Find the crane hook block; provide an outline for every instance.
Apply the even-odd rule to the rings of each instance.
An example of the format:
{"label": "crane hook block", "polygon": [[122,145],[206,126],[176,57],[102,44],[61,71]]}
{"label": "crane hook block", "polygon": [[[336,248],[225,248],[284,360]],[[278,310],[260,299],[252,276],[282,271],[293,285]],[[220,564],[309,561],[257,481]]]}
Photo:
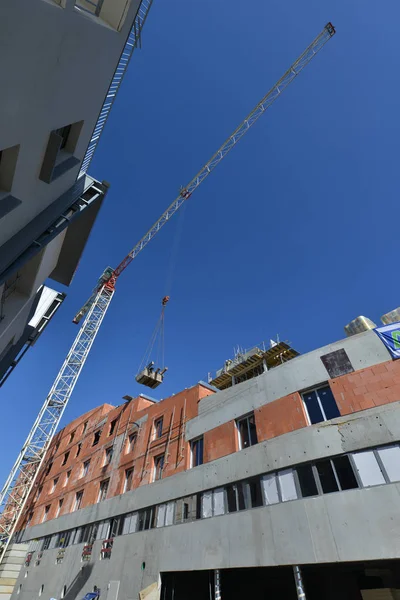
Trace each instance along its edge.
{"label": "crane hook block", "polygon": [[170,296],[165,296],[162,300],[162,306],[166,306],[166,305],[170,299]]}

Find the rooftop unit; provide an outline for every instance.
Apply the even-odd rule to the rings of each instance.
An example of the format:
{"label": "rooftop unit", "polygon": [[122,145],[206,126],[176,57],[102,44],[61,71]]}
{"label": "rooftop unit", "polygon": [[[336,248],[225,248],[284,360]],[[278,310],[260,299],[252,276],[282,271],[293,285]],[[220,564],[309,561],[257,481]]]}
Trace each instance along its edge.
{"label": "rooftop unit", "polygon": [[348,337],[360,333],[370,330],[375,329],[377,326],[373,321],[368,318],[364,316],[359,316],[353,320],[344,327],[345,332]]}
{"label": "rooftop unit", "polygon": [[238,349],[235,353],[234,358],[226,360],[224,366],[220,369],[216,371],[215,375],[209,374],[208,378],[208,382],[219,390],[223,390],[241,382],[255,377],[270,369],[290,360],[298,356],[300,354],[295,350],[286,342],[275,342],[271,340],[269,348],[266,348],[264,341],[260,346],[255,346],[247,350]]}
{"label": "rooftop unit", "polygon": [[399,307],[383,315],[381,318],[382,323],[386,325],[398,322],[400,322],[400,307]]}

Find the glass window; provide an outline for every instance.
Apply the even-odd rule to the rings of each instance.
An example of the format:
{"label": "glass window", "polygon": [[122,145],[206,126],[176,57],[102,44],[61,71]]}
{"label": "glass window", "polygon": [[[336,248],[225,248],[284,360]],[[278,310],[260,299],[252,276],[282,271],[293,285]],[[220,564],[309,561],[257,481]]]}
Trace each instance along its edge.
{"label": "glass window", "polygon": [[263,491],[265,504],[269,505],[274,504],[279,502],[279,497],[276,478],[276,474],[269,474],[261,477],[261,483]]}
{"label": "glass window", "polygon": [[64,456],[62,464],[63,467],[67,462],[69,457],[70,452],[69,451],[65,453]]}
{"label": "glass window", "polygon": [[162,437],[163,425],[163,419],[162,417],[154,421],[154,439]]}
{"label": "glass window", "polygon": [[174,520],[175,502],[169,502],[166,507],[166,511],[165,524],[167,526],[174,524]]}
{"label": "glass window", "polygon": [[378,449],[377,451],[386,471],[388,477],[391,482],[400,481],[400,447],[395,445]]}
{"label": "glass window", "polygon": [[132,468],[130,468],[125,470],[125,477],[123,493],[131,490],[132,488],[132,482],[134,469]]}
{"label": "glass window", "polygon": [[109,479],[102,481],[100,484],[98,500],[96,501],[100,502],[105,500],[107,496],[108,489],[109,483]]}
{"label": "glass window", "polygon": [[137,433],[131,433],[128,438],[128,442],[126,452],[127,453],[133,452],[137,438]]}
{"label": "glass window", "polygon": [[74,510],[78,510],[81,508],[83,495],[83,490],[76,493],[75,500]]}
{"label": "glass window", "polygon": [[339,411],[334,397],[331,388],[327,386],[319,389],[317,391],[325,416],[325,419],[328,420],[341,416]]}
{"label": "glass window", "polygon": [[76,453],[76,457],[78,457],[81,451],[82,445],[82,443],[78,443]]}
{"label": "glass window", "polygon": [[302,497],[307,497],[311,496],[318,495],[318,490],[316,482],[314,476],[313,469],[311,465],[302,465],[296,468]]}
{"label": "glass window", "polygon": [[259,507],[263,505],[261,486],[260,479],[257,478],[249,481],[244,484],[247,488],[250,498],[250,505],[247,507],[252,508]]}
{"label": "glass window", "polygon": [[239,448],[243,449],[258,443],[255,421],[254,414],[251,414],[237,421],[237,425],[239,437]]}
{"label": "glass window", "polygon": [[320,481],[323,493],[329,493],[339,491],[339,488],[332,465],[330,460],[317,461],[316,466]]}
{"label": "glass window", "polygon": [[110,423],[109,435],[108,433],[109,437],[110,436],[114,433],[117,422],[117,418]]}
{"label": "glass window", "polygon": [[213,515],[216,516],[220,515],[225,514],[224,488],[220,487],[222,488],[218,488],[214,489],[213,494]]}
{"label": "glass window", "polygon": [[278,475],[282,499],[282,501],[287,501],[297,499],[297,493],[295,483],[293,469],[287,469],[279,472]]}
{"label": "glass window", "polygon": [[202,518],[208,518],[213,516],[213,493],[210,491],[203,493],[201,499],[201,514]]}
{"label": "glass window", "polygon": [[164,455],[161,455],[154,458],[154,476],[153,480],[156,481],[162,478],[163,471],[164,465]]}
{"label": "glass window", "polygon": [[336,402],[332,392],[329,386],[325,386],[303,393],[302,396],[309,418],[311,424],[314,424],[340,416],[340,413],[336,404]]}
{"label": "glass window", "polygon": [[362,483],[366,487],[385,483],[385,479],[380,468],[373,451],[363,451],[365,452],[354,453],[352,456]]}
{"label": "glass window", "polygon": [[104,465],[106,465],[110,464],[113,456],[113,447],[110,447],[105,450],[105,456]]}
{"label": "glass window", "polygon": [[359,488],[358,483],[348,456],[344,455],[344,456],[337,457],[332,460],[341,489],[344,490]]}
{"label": "glass window", "polygon": [[96,446],[99,443],[102,431],[101,429],[99,430],[98,430],[94,433],[93,438],[92,446]]}
{"label": "glass window", "polygon": [[202,437],[191,442],[191,466],[194,467],[198,466],[203,464],[203,437]]}
{"label": "glass window", "polygon": [[89,468],[90,464],[90,460],[88,460],[83,463],[82,473],[81,477],[85,477],[88,473]]}
{"label": "glass window", "polygon": [[166,503],[158,506],[156,512],[157,512],[156,517],[156,527],[161,527],[165,526],[166,507]]}

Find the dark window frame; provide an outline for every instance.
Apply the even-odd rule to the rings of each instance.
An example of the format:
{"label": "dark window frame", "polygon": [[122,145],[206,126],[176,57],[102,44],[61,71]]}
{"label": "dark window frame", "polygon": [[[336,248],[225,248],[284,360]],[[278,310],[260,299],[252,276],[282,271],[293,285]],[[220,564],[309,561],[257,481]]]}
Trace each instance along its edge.
{"label": "dark window frame", "polygon": [[[236,419],[236,427],[238,435],[239,447],[239,451],[253,446],[258,444],[258,438],[255,420],[255,416],[253,411],[241,417]],[[241,424],[246,422],[246,427],[247,433],[248,443],[246,446],[246,441],[244,440],[242,435]],[[254,429],[251,429],[250,424],[252,418],[254,422]],[[252,432],[255,436],[255,442],[252,438]]]}

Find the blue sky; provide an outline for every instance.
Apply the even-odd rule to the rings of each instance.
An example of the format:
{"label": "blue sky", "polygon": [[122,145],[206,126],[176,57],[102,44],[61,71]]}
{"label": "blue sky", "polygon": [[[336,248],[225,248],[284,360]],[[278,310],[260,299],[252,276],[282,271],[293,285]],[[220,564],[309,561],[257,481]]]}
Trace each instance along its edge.
{"label": "blue sky", "polygon": [[102,402],[120,404],[122,395],[148,391],[133,380],[159,314],[161,297],[168,291],[172,297],[166,312],[166,363],[170,368],[164,384],[153,395],[160,399],[194,384],[232,355],[234,345],[249,347],[278,334],[302,353],[343,337],[343,325],[360,313],[378,321],[381,314],[398,306],[396,217],[398,213],[399,107],[400,88],[396,71],[400,47],[398,32],[400,6],[393,0],[379,5],[371,0],[336,1],[224,0],[155,0],[143,34],[143,47],[134,56],[89,173],[112,184],[109,195],[95,226],[66,301],[35,348],[29,352],[2,389],[3,447],[8,447],[0,466],[3,482],[23,442],[78,330],[70,320],[86,299],[105,266],[116,265],[243,118],[320,31],[329,19],[337,27],[337,34],[187,203],[183,212],[168,224],[126,271],[118,282],[117,292],[65,414],[63,424]]}

